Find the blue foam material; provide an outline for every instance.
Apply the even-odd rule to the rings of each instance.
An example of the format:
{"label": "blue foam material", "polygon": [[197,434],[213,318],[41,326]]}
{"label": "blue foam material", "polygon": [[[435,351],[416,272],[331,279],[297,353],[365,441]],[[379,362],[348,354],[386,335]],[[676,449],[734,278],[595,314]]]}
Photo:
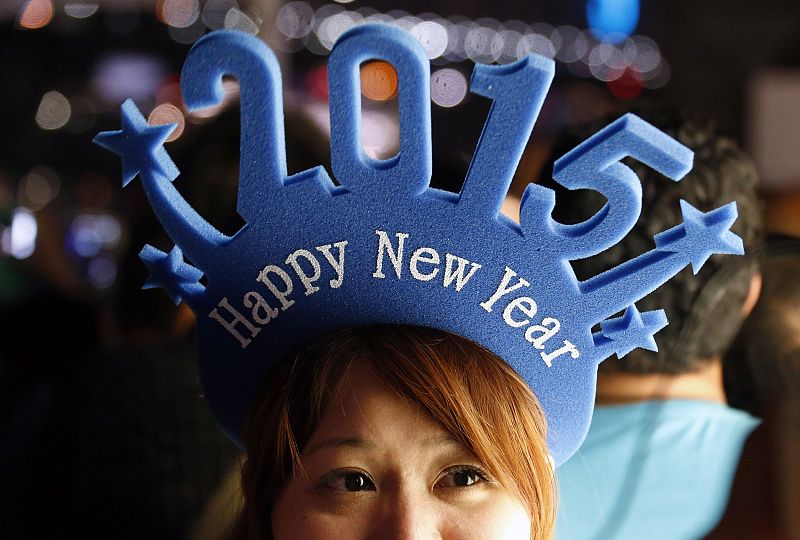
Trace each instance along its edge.
{"label": "blue foam material", "polygon": [[[568,187],[599,190],[609,201],[597,214],[582,224],[564,225],[551,219],[555,193],[541,186],[529,185],[522,201],[520,226],[498,213],[554,75],[553,61],[532,55],[508,66],[475,65],[470,89],[493,102],[460,194],[430,189],[431,159],[429,64],[422,47],[407,33],[395,27],[370,24],[349,29],[336,43],[329,60],[332,166],[338,187],[321,166],[288,176],[286,171],[280,73],[273,53],[257,38],[232,31],[213,32],[197,41],[186,60],[181,79],[185,100],[191,111],[221,101],[223,74],[241,81],[241,167],[237,209],[247,223],[230,238],[209,225],[184,199],[172,184],[178,172],[162,145],[167,128],[149,126],[130,100],[122,106],[123,130],[98,134],[95,142],[123,156],[125,184],[138,172],[155,213],[177,246],[167,254],[147,245],[140,255],[153,274],[145,286],[164,287],[174,300],[186,302],[197,314],[199,371],[207,400],[220,424],[237,444],[242,421],[276,361],[313,338],[344,327],[380,323],[414,324],[442,329],[465,336],[501,356],[527,381],[543,406],[548,422],[548,447],[557,465],[566,460],[582,442],[591,419],[598,363],[611,355],[621,356],[638,346],[655,349],[654,334],[667,323],[662,310],[640,313],[633,304],[691,262],[696,271],[712,253],[743,253],[741,240],[728,229],[737,215],[734,202],[705,214],[682,202],[684,223],[656,236],[654,249],[585,282],[577,281],[568,260],[591,256],[618,242],[632,227],[641,212],[641,186],[637,176],[619,160],[630,155],[676,181],[692,168],[692,152],[634,115],[623,116],[561,158],[555,165],[555,180]],[[384,161],[366,157],[360,146],[359,64],[371,58],[391,61],[399,74],[400,152]]]}

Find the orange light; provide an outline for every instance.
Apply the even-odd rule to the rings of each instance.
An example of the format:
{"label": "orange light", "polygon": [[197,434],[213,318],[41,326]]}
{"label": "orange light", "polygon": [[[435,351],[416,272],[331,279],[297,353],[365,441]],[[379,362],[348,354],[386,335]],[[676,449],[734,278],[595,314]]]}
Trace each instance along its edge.
{"label": "orange light", "polygon": [[175,128],[166,140],[166,142],[170,142],[179,138],[183,133],[185,126],[185,119],[180,109],[170,103],[162,103],[153,109],[148,118],[148,123],[151,125],[176,124]]}
{"label": "orange light", "polygon": [[18,21],[19,26],[24,29],[39,29],[44,27],[52,21],[54,14],[54,8],[51,0],[29,0],[24,6],[21,11]]}
{"label": "orange light", "polygon": [[386,101],[395,98],[398,92],[398,78],[397,73],[392,65],[384,61],[376,60],[363,64],[360,69],[361,89],[363,95],[372,100],[377,101]]}

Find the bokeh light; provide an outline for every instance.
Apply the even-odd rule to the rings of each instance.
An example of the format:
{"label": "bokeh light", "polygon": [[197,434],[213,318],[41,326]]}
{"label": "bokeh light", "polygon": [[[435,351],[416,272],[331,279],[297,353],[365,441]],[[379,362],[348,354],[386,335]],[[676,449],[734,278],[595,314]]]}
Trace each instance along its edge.
{"label": "bokeh light", "polygon": [[587,21],[593,35],[599,40],[614,44],[622,43],[637,27],[639,19],[639,0],[588,0],[586,4],[586,11]]}
{"label": "bokeh light", "polygon": [[185,28],[191,26],[200,17],[200,6],[198,0],[159,0],[156,7],[157,15],[161,21],[170,26],[178,28]]}
{"label": "bokeh light", "polygon": [[380,60],[363,63],[360,69],[361,89],[364,96],[375,101],[386,101],[396,96],[398,91],[398,77],[395,68],[387,62]]}
{"label": "bokeh light", "polygon": [[453,107],[461,103],[466,96],[468,88],[468,83],[466,78],[462,73],[455,69],[449,68],[443,68],[434,72],[431,76],[431,98],[433,102],[442,107]]}
{"label": "bokeh light", "polygon": [[376,22],[398,26],[411,32],[423,46],[433,65],[437,66],[467,60],[482,63],[510,63],[527,54],[538,54],[564,63],[569,71],[578,77],[591,77],[606,82],[620,78],[628,67],[633,69],[646,88],[663,85],[668,78],[669,68],[661,69],[662,58],[658,47],[652,39],[639,35],[630,37],[626,34],[609,30],[602,39],[597,39],[590,29],[583,30],[567,25],[555,27],[542,21],[530,24],[517,20],[501,21],[488,17],[472,20],[459,14],[445,19],[434,13],[428,12],[414,16],[403,10],[397,9],[382,13],[364,6],[350,12],[337,3],[326,4],[314,11],[306,1],[294,1],[282,6],[275,23],[282,41],[281,50],[294,52],[303,46],[312,53],[323,56],[328,54],[337,38],[350,27],[367,22]]}
{"label": "bokeh light", "polygon": [[52,169],[41,165],[34,168],[20,179],[18,189],[17,200],[20,205],[33,211],[37,211],[43,208],[53,200],[58,194],[60,190],[61,184],[58,174]]}
{"label": "bokeh light", "polygon": [[467,32],[464,41],[464,51],[466,56],[473,61],[477,63],[492,63],[497,60],[499,52],[496,45],[493,47],[498,34],[496,30],[492,28],[476,25]]}
{"label": "bokeh light", "polygon": [[444,26],[439,22],[435,21],[423,21],[413,26],[410,31],[413,36],[421,43],[429,59],[433,59],[439,57],[446,51],[448,43],[448,33]]}
{"label": "bokeh light", "polygon": [[127,98],[131,98],[138,102],[150,100],[157,90],[166,73],[166,67],[162,60],[154,56],[133,52],[121,52],[110,54],[100,59],[94,70],[92,77],[92,86],[95,93],[107,102],[116,106]]}
{"label": "bokeh light", "polygon": [[240,5],[234,0],[207,0],[202,11],[202,22],[210,29],[214,30],[224,28],[225,22],[225,18],[229,10],[234,8],[238,9]]}
{"label": "bokeh light", "polygon": [[69,2],[64,7],[64,11],[68,16],[79,19],[82,19],[90,17],[96,13],[99,8],[99,4],[94,3],[76,2]]}
{"label": "bokeh light", "polygon": [[19,13],[18,24],[22,29],[39,29],[45,27],[53,20],[54,12],[54,7],[51,0],[28,0],[23,6]]}
{"label": "bokeh light", "polygon": [[35,119],[37,124],[41,129],[48,130],[56,130],[65,126],[70,119],[72,112],[71,106],[69,101],[62,93],[55,91],[50,91],[44,94],[37,109]]}
{"label": "bokeh light", "polygon": [[74,252],[81,257],[88,258],[95,257],[104,250],[111,250],[119,244],[121,237],[121,227],[118,219],[109,214],[96,214],[82,213],[75,216],[70,225],[68,235],[69,244]]}
{"label": "bokeh light", "polygon": [[314,22],[314,11],[306,2],[298,1],[288,3],[281,7],[276,16],[276,26],[283,35],[289,38],[302,38],[312,31]]}
{"label": "bokeh light", "polygon": [[225,29],[242,31],[243,32],[254,35],[258,34],[260,21],[256,21],[247,14],[237,8],[232,8],[225,14],[224,27]]}
{"label": "bokeh light", "polygon": [[15,208],[12,214],[11,223],[9,227],[4,229],[0,238],[0,247],[6,253],[17,259],[24,259],[31,256],[35,250],[36,241],[38,234],[38,225],[35,216],[29,209],[23,208]]}
{"label": "bokeh light", "polygon": [[520,58],[525,55],[531,53],[550,58],[554,58],[556,54],[555,47],[549,38],[544,35],[535,33],[530,33],[519,40],[517,47],[517,57]]}
{"label": "bokeh light", "polygon": [[117,275],[117,263],[113,258],[107,255],[101,255],[92,258],[87,267],[87,279],[92,287],[99,289],[105,289],[113,285]]}
{"label": "bokeh light", "polygon": [[[331,16],[324,18],[317,29],[317,35],[321,43],[326,50],[330,51],[338,38],[347,30],[356,24],[354,17],[347,13],[342,11]],[[357,13],[355,16],[358,17]]]}
{"label": "bokeh light", "polygon": [[154,108],[148,116],[148,124],[153,125],[175,124],[175,128],[165,141],[170,142],[179,138],[182,134],[185,128],[185,118],[180,109],[171,103],[162,103]]}

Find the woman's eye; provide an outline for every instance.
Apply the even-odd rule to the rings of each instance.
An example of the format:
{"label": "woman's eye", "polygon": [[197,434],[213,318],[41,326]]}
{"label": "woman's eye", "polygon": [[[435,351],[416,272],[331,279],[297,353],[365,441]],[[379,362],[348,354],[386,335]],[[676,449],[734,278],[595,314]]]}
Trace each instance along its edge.
{"label": "woman's eye", "polygon": [[349,492],[374,491],[375,487],[373,482],[365,473],[359,472],[345,472],[341,473],[335,473],[324,478],[320,483],[326,487],[335,490]]}
{"label": "woman's eye", "polygon": [[476,467],[468,466],[459,466],[446,471],[444,475],[436,482],[436,487],[469,487],[481,482],[489,480],[488,475]]}

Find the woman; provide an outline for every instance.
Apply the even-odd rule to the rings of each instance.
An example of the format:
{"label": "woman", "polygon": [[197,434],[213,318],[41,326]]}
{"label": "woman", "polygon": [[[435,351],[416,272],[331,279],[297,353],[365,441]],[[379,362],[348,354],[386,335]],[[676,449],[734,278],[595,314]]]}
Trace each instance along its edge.
{"label": "woman", "polygon": [[[530,57],[509,66],[476,66],[471,90],[495,101],[459,195],[429,188],[432,171],[428,58],[416,38],[396,27],[370,24],[353,27],[340,37],[329,58],[333,179],[322,166],[289,176],[286,168],[280,82],[277,60],[260,40],[238,32],[214,32],[195,42],[180,78],[187,107],[192,111],[220,102],[223,74],[240,79],[242,127],[237,212],[248,222],[231,237],[217,230],[196,213],[170,181],[179,174],[162,145],[169,128],[149,125],[132,101],[122,105],[123,130],[98,134],[95,142],[123,156],[125,183],[138,174],[162,224],[176,244],[168,253],[147,245],[139,255],[152,272],[146,287],[163,287],[176,302],[186,302],[197,316],[198,369],[205,396],[221,427],[248,452],[243,472],[244,506],[235,531],[236,538],[385,538],[413,536],[455,538],[550,538],[554,516],[552,468],[571,456],[583,440],[591,418],[597,364],[606,357],[651,344],[653,333],[667,323],[662,311],[639,313],[634,304],[690,261],[685,257],[654,253],[579,284],[568,261],[594,254],[617,242],[639,215],[635,174],[617,162],[603,168],[603,181],[590,182],[595,166],[631,154],[676,179],[691,165],[691,152],[635,117],[624,117],[562,158],[558,181],[571,188],[594,187],[607,196],[610,204],[585,223],[567,227],[552,221],[553,193],[531,186],[523,200],[519,226],[497,214],[554,72],[552,60]],[[360,145],[359,65],[375,57],[394,65],[399,79],[400,153],[379,162],[365,157]],[[691,236],[672,233],[660,246],[693,254],[699,248]],[[735,210],[722,207],[718,221],[735,217]],[[308,336],[322,336],[343,330],[306,346]]]}
{"label": "woman", "polygon": [[546,448],[544,415],[528,385],[501,359],[476,344],[453,334],[421,327],[386,325],[348,329],[317,341],[282,364],[264,392],[262,401],[250,418],[244,435],[247,453],[242,472],[244,503],[233,536],[237,538],[391,538],[410,537],[535,539],[551,537],[555,515],[553,473]]}

